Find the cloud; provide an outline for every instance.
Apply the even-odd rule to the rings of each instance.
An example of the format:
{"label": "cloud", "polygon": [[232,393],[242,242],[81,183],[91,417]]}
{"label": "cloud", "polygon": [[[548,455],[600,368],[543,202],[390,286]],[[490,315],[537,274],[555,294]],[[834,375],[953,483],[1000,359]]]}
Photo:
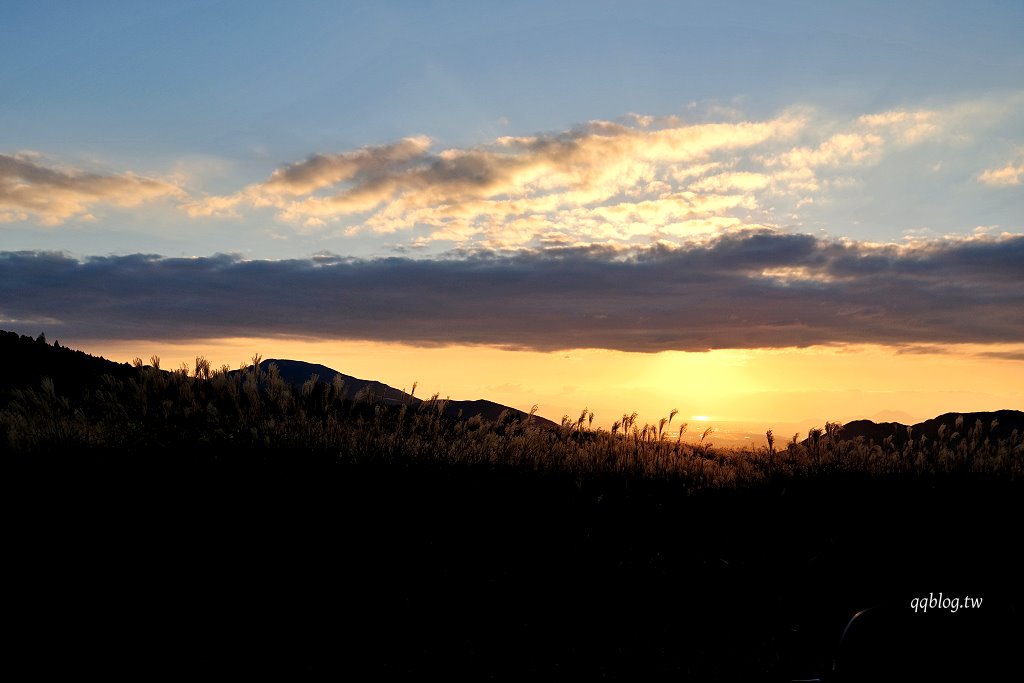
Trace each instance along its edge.
{"label": "cloud", "polygon": [[[967,155],[997,153],[980,141],[998,139],[1015,145],[1016,121],[1024,95],[1012,93],[998,99],[955,102],[933,108],[904,108],[838,117],[806,107],[788,109],[773,117],[745,120],[740,111],[718,112],[716,122],[630,114],[612,121],[594,120],[569,129],[529,135],[497,137],[483,144],[445,148],[425,135],[339,152],[321,152],[280,166],[261,180],[224,194],[205,194],[202,189],[239,171],[240,166],[194,158],[181,160],[174,174],[158,179],[127,173],[100,174],[62,168],[28,152],[0,157],[0,222],[34,221],[52,226],[73,218],[89,220],[104,207],[129,207],[162,197],[173,197],[190,218],[239,217],[263,225],[271,217],[295,231],[325,238],[354,237],[383,249],[427,249],[434,254],[450,249],[498,250],[603,245],[624,248],[664,244],[684,246],[690,241],[766,226],[777,227],[862,221],[897,196],[933,206],[947,178],[966,171],[984,185],[1019,185],[1024,169],[1016,152],[1006,167],[986,169]],[[1007,218],[999,212],[977,219],[1007,225]],[[956,217],[948,218],[948,230],[957,230]],[[838,222],[828,213],[843,210]]]}
{"label": "cloud", "polygon": [[767,164],[771,166],[777,163],[790,168],[812,168],[824,166],[831,167],[864,163],[879,158],[885,141],[881,136],[871,133],[864,134],[854,133],[840,133],[832,136],[815,148],[803,147],[792,149]]}
{"label": "cloud", "polygon": [[948,122],[944,121],[952,114],[926,110],[909,111],[901,110],[894,110],[878,114],[861,116],[857,121],[870,129],[886,131],[892,140],[899,144],[908,145],[915,144],[940,133]]}
{"label": "cloud", "polygon": [[75,170],[65,170],[42,165],[37,154],[22,153],[11,155],[0,155],[0,222],[6,222],[34,220],[49,226],[57,225],[74,217],[89,220],[95,207],[106,205],[131,207],[163,197],[184,197],[182,190],[172,183],[128,173],[106,175]]}
{"label": "cloud", "polygon": [[688,122],[675,117],[655,117],[632,114],[613,121],[595,120],[567,130],[531,135],[498,137],[485,144],[444,149],[422,136],[340,153],[318,154],[278,168],[269,177],[232,194],[197,198],[185,207],[192,216],[238,215],[249,210],[266,210],[297,230],[370,237],[385,235],[406,247],[478,249],[535,249],[553,243],[583,247],[599,244],[628,248],[659,243],[683,245],[699,234],[705,238],[764,226],[778,227],[779,217],[798,225],[817,207],[828,206],[833,193],[876,179],[899,177],[911,172],[899,164],[922,163],[913,153],[889,167],[881,166],[891,157],[927,143],[964,146],[970,134],[1008,115],[990,103],[957,103],[935,109],[909,108],[831,119],[810,108],[794,108],[762,120],[744,120],[736,111],[724,122]]}
{"label": "cloud", "polygon": [[250,261],[228,255],[186,259],[141,255],[77,259],[51,252],[0,252],[0,318],[14,326],[49,319],[46,334],[62,338],[179,340],[222,337],[284,335],[336,339],[367,339],[427,345],[463,343],[546,350],[586,347],[639,351],[780,347],[851,343],[899,344],[1018,343],[1024,338],[1024,235],[1002,235],[878,245],[761,230],[732,233],[682,247],[655,246],[639,249],[552,247],[506,255],[478,253],[462,258],[357,260],[324,254],[304,260]]}
{"label": "cloud", "polygon": [[1018,164],[1010,163],[1001,168],[987,170],[980,174],[979,181],[986,185],[997,186],[1014,186],[1022,184],[1024,176],[1024,163]]}
{"label": "cloud", "polygon": [[[232,195],[204,197],[185,207],[192,216],[229,215],[246,208],[273,208],[279,219],[297,226],[341,224],[357,232],[391,233],[419,226],[430,228],[424,240],[474,241],[482,248],[498,248],[508,243],[507,232],[518,232],[515,243],[540,245],[543,233],[523,233],[524,226],[545,223],[576,243],[588,243],[614,206],[665,203],[665,207],[649,210],[649,215],[672,216],[687,181],[723,163],[708,160],[794,136],[806,123],[801,116],[786,114],[764,121],[685,124],[676,119],[630,116],[617,122],[595,121],[561,133],[499,137],[488,145],[432,151],[430,139],[420,137],[339,154],[320,154],[276,170],[268,179]],[[756,174],[736,172],[700,189],[709,197],[693,199],[687,215],[694,216],[693,206],[715,204],[717,194],[735,191],[745,193],[743,198],[720,203],[719,219],[732,215],[729,210],[739,207],[750,209],[758,205],[751,192],[766,187]],[[657,233],[665,224],[648,224],[643,234]]]}
{"label": "cloud", "polygon": [[989,358],[993,358],[1001,360],[1024,361],[1024,351],[985,351],[978,354],[983,357]]}
{"label": "cloud", "polygon": [[[813,193],[821,191],[823,184],[821,178],[823,173],[833,173],[839,170],[878,164],[895,150],[905,149],[942,135],[954,121],[959,122],[964,116],[955,108],[949,111],[909,110],[893,110],[876,114],[862,115],[854,121],[839,125],[839,130],[826,135],[815,145],[801,145],[759,158],[774,188],[795,193]],[[819,130],[827,130],[828,126],[822,125]]]}
{"label": "cloud", "polygon": [[[312,194],[321,189],[349,182],[369,188],[381,184],[388,185],[387,176],[400,172],[422,160],[431,144],[429,137],[409,137],[394,144],[367,147],[354,152],[337,154],[315,154],[305,160],[276,169],[268,180],[229,196],[210,196],[191,201],[183,207],[191,217],[235,215],[239,205],[280,208],[282,218],[290,219],[301,213],[301,219],[319,221],[321,215],[330,215],[338,210],[317,210],[314,205],[321,199],[312,197],[304,202],[296,202],[293,197]],[[305,202],[307,210],[301,212],[296,208]],[[379,203],[379,199],[370,201],[369,208]]]}
{"label": "cloud", "polygon": [[771,185],[771,178],[767,174],[748,172],[729,172],[708,176],[690,186],[690,189],[700,191],[711,191],[722,192],[732,190],[750,191],[763,189]]}
{"label": "cloud", "polygon": [[410,137],[394,144],[366,148],[352,153],[331,155],[315,155],[304,161],[276,170],[265,184],[267,190],[296,195],[304,194],[345,181],[356,179],[367,181],[401,171],[410,163],[422,158],[432,144],[428,137]]}

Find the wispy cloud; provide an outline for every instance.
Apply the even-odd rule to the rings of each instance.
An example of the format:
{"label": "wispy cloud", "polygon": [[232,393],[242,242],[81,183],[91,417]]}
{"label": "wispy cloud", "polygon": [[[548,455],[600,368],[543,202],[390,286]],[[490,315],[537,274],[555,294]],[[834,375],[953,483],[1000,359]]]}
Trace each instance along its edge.
{"label": "wispy cloud", "polygon": [[944,135],[968,114],[955,107],[945,110],[892,110],[835,122],[822,119],[810,108],[792,109],[770,119],[688,123],[674,117],[627,116],[617,121],[594,121],[567,131],[536,135],[500,137],[485,145],[437,150],[431,140],[422,136],[338,154],[319,154],[279,168],[268,178],[231,195],[199,197],[185,207],[193,217],[235,214],[254,208],[271,208],[279,220],[305,230],[334,226],[349,235],[362,233],[393,234],[416,230],[411,246],[440,242],[482,249],[530,249],[552,244],[564,246],[682,244],[695,238],[773,225],[773,212],[780,201],[794,210],[814,202],[813,195],[850,180],[841,175],[855,168],[880,163],[888,154]]}
{"label": "wispy cloud", "polygon": [[[711,218],[703,228],[713,233],[730,208],[757,206],[751,191],[766,186],[752,174],[735,173],[691,191],[686,183],[716,166],[707,160],[793,137],[806,123],[801,116],[788,113],[770,120],[686,125],[674,119],[631,116],[620,122],[595,121],[562,133],[499,138],[487,145],[433,152],[427,138],[409,138],[398,143],[333,155],[317,155],[277,170],[267,181],[251,186],[234,195],[202,198],[186,207],[193,216],[212,215],[245,207],[275,207],[279,219],[300,225],[314,226],[349,220],[352,229],[386,233],[427,226],[427,240],[477,241],[483,247],[539,245],[549,233],[557,233],[563,243],[607,242],[610,231],[626,242],[638,234],[647,237],[692,231],[694,219]],[[644,213],[660,220],[608,227],[609,216],[661,203],[666,205]]]}
{"label": "wispy cloud", "polygon": [[185,195],[179,187],[169,182],[128,173],[106,175],[44,165],[39,155],[28,153],[10,155],[0,154],[0,223],[33,220],[48,226],[58,225],[72,218],[91,220],[93,208],[105,205],[132,207],[164,196],[181,198]]}
{"label": "wispy cloud", "polygon": [[207,197],[187,203],[184,207],[190,216],[233,215],[239,205],[287,207],[288,198],[315,193],[321,189],[349,182],[371,184],[391,174],[401,172],[424,157],[432,144],[427,137],[411,137],[394,144],[370,147],[353,152],[337,154],[316,154],[305,160],[278,168],[266,182],[249,187],[233,195],[222,197]]}
{"label": "wispy cloud", "polygon": [[[425,135],[336,153],[319,153],[279,167],[262,180],[228,194],[206,195],[202,188],[225,183],[207,168],[201,175],[170,174],[161,179],[129,173],[93,173],[64,168],[27,153],[0,156],[0,222],[27,221],[53,226],[73,218],[88,220],[104,206],[131,206],[162,197],[173,197],[185,213],[178,220],[231,217],[264,222],[269,211],[282,226],[273,232],[284,237],[292,230],[329,239],[355,237],[380,249],[407,251],[426,247],[432,255],[451,249],[484,251],[603,246],[627,249],[655,245],[677,246],[749,229],[829,225],[829,207],[846,201],[844,219],[856,222],[861,205],[851,204],[850,188],[865,188],[865,194],[882,202],[900,192],[892,184],[942,169],[947,176],[987,126],[1007,126],[1024,94],[995,101],[959,102],[942,107],[897,109],[838,118],[807,107],[791,108],[774,117],[751,121],[735,111],[709,122],[631,114],[615,121],[593,121],[567,130],[531,135],[498,137],[485,144],[444,148]],[[1024,168],[1015,156],[1009,164],[977,174],[977,164],[969,170],[981,184],[1019,185]],[[926,153],[909,151],[930,144]],[[239,172],[237,165],[223,175]]]}
{"label": "wispy cloud", "polygon": [[771,173],[772,186],[781,191],[804,195],[805,202],[808,194],[822,190],[822,174],[851,169],[860,166],[876,164],[893,151],[921,143],[944,132],[953,115],[949,112],[922,110],[893,110],[877,114],[862,115],[854,121],[843,124],[831,133],[824,133],[833,126],[822,126],[816,130],[824,138],[816,144],[796,146],[772,155],[763,156],[760,160]]}
{"label": "wispy cloud", "polygon": [[983,171],[977,179],[984,184],[994,186],[1016,186],[1024,183],[1024,163],[1014,163],[1012,162],[1000,168],[990,169]]}
{"label": "wispy cloud", "polygon": [[1024,337],[1024,236],[988,236],[879,245],[760,230],[723,235],[704,243],[671,248],[659,246],[623,251],[609,247],[549,248],[505,256],[479,253],[465,258],[357,260],[326,255],[304,260],[249,261],[230,255],[186,259],[139,255],[78,260],[50,252],[0,252],[0,318],[14,325],[48,319],[47,335],[73,338],[161,340],[273,335],[382,340],[422,344],[468,343],[543,350],[588,347],[640,351],[781,347],[836,343],[927,344],[970,343],[1019,343]]}

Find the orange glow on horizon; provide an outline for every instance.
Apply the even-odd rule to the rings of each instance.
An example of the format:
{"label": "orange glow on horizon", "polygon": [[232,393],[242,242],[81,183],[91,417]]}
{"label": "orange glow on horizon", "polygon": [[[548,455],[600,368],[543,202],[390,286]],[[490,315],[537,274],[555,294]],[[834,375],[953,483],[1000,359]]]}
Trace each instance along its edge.
{"label": "orange glow on horizon", "polygon": [[407,391],[417,382],[416,396],[426,398],[433,394],[463,400],[484,398],[527,411],[538,404],[538,414],[558,423],[564,414],[575,418],[584,407],[595,413],[594,427],[608,428],[624,414],[639,413],[638,423],[655,423],[674,409],[724,435],[762,435],[770,427],[780,435],[822,425],[827,419],[843,422],[861,418],[916,422],[947,412],[1024,408],[1024,361],[990,355],[1021,349],[967,345],[902,353],[893,348],[873,345],[643,354],[594,349],[553,352],[511,351],[479,346],[416,347],[397,343],[270,338],[229,338],[186,342],[121,341],[63,344],[121,362],[158,355],[164,368],[193,367],[196,356],[203,355],[214,368],[246,366],[257,352],[264,358],[296,359],[322,364],[354,377],[377,380]]}

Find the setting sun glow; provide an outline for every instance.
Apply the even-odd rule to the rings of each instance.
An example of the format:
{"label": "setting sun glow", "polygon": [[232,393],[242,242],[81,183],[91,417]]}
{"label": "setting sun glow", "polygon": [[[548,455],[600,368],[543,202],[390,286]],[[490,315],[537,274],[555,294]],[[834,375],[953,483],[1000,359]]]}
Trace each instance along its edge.
{"label": "setting sun glow", "polygon": [[623,415],[638,411],[640,422],[656,422],[675,408],[692,420],[714,426],[717,439],[763,438],[766,428],[789,434],[834,420],[843,422],[863,418],[910,423],[952,410],[973,411],[1024,405],[1024,364],[1011,358],[1000,360],[991,356],[998,348],[966,346],[901,353],[889,347],[864,345],[735,351],[636,353],[591,349],[562,352],[514,351],[475,346],[420,347],[375,342],[250,338],[175,343],[134,341],[79,344],[83,350],[124,362],[159,355],[163,367],[192,366],[201,354],[215,367],[238,368],[258,353],[264,358],[300,359],[325,365],[345,374],[408,390],[417,382],[416,397],[427,398],[434,393],[462,401],[485,398],[526,411],[537,404],[538,414],[558,422],[564,414],[575,418],[584,407],[595,414],[594,426],[607,429]]}
{"label": "setting sun glow", "polygon": [[[652,425],[675,410],[725,439],[801,432],[830,420],[921,421],[946,412],[1024,408],[1024,124],[1019,3],[939,5],[928,11],[837,4],[661,4],[639,11],[627,3],[494,5],[471,12],[432,3],[317,4],[315,11],[278,4],[141,4],[123,12],[70,3],[52,16],[47,3],[11,3],[0,7],[0,21],[17,40],[0,40],[0,78],[12,94],[0,111],[0,327],[124,361],[159,355],[165,367],[193,366],[197,355],[234,369],[256,355],[322,364],[342,373],[458,400],[487,399],[557,420],[588,410],[603,429],[633,413]],[[523,50],[519,35],[545,50]],[[587,28],[565,33],[583,15]],[[165,45],[204,46],[179,53]]]}

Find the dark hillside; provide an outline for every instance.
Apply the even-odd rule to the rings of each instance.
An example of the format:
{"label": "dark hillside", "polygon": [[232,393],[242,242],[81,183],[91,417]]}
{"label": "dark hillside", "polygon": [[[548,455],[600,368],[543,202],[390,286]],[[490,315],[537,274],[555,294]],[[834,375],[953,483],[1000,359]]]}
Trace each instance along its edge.
{"label": "dark hillside", "polygon": [[847,439],[855,439],[861,437],[870,442],[881,443],[887,438],[902,439],[905,443],[906,435],[906,426],[900,423],[892,422],[876,423],[870,420],[854,420],[843,425],[841,437]]}
{"label": "dark hillside", "polygon": [[[404,405],[417,406],[423,403],[422,399],[377,381],[356,378],[322,365],[293,360],[269,359],[261,361],[259,368],[266,372],[271,365],[275,365],[282,379],[293,387],[300,388],[315,375],[320,383],[331,383],[336,375],[343,383],[345,397],[349,400],[394,406]],[[527,414],[517,409],[483,399],[471,401],[445,399],[443,413],[449,417],[468,419],[478,415],[487,420],[496,421],[502,416],[525,419]],[[536,415],[531,418],[534,423],[557,427],[554,422]]]}
{"label": "dark hillside", "polygon": [[1011,438],[1015,430],[1019,434],[1024,434],[1024,412],[1013,410],[957,413],[951,412],[910,426],[895,422],[875,423],[869,420],[857,420],[844,424],[839,438],[851,440],[862,438],[873,443],[881,443],[890,437],[895,444],[902,446],[910,439],[919,440],[923,437],[932,441],[940,440],[940,429],[942,429],[941,437],[947,439],[961,438],[966,436],[971,429],[979,429],[984,438],[998,440]]}
{"label": "dark hillside", "polygon": [[117,363],[79,351],[60,346],[57,339],[50,345],[41,334],[37,339],[0,329],[0,358],[4,359],[4,375],[0,396],[13,389],[38,388],[45,377],[51,379],[58,393],[77,396],[90,387],[99,386],[102,375],[123,379],[135,376],[135,372],[130,365]]}
{"label": "dark hillside", "polygon": [[291,385],[299,388],[315,374],[320,382],[331,383],[336,375],[344,382],[345,397],[350,400],[361,400],[394,405],[419,403],[419,400],[406,393],[373,380],[360,379],[342,373],[322,365],[287,359],[270,359],[261,361],[259,368],[266,372],[270,365],[275,365],[282,378]]}
{"label": "dark hillside", "polygon": [[938,439],[940,427],[945,427],[945,433],[949,435],[957,433],[964,434],[977,426],[981,428],[986,437],[997,439],[1009,439],[1015,430],[1019,433],[1024,433],[1024,412],[1013,410],[958,413],[947,413],[914,425],[912,433],[914,437],[925,436],[932,440]]}

